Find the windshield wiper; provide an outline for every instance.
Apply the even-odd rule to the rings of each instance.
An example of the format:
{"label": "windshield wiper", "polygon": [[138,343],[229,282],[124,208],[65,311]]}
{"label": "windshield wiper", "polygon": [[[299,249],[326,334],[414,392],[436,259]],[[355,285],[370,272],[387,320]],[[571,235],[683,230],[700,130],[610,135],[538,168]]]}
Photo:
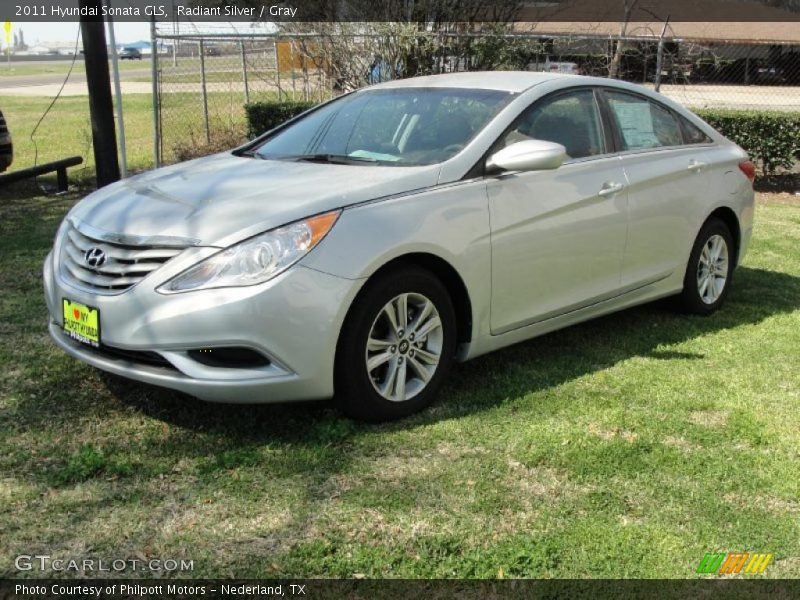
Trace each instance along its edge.
{"label": "windshield wiper", "polygon": [[283,157],[284,160],[315,162],[341,164],[347,164],[355,162],[362,163],[377,163],[378,161],[374,158],[368,157],[354,156],[335,154],[306,154],[304,155],[296,155]]}

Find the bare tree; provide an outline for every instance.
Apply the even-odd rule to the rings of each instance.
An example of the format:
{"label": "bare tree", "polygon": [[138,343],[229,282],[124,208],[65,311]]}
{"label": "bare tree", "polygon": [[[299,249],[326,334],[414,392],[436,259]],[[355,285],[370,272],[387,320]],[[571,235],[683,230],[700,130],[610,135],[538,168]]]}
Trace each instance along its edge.
{"label": "bare tree", "polygon": [[522,0],[505,0],[491,4],[481,0],[387,0],[381,3],[370,0],[348,0],[347,2],[326,4],[324,19],[311,23],[281,23],[278,32],[291,36],[298,51],[330,76],[340,89],[353,89],[372,82],[376,78],[394,78],[441,72],[452,67],[452,60],[468,68],[471,47],[483,38],[496,34],[498,25],[508,27],[523,6]]}
{"label": "bare tree", "polygon": [[762,3],[768,6],[782,9],[794,12],[800,12],[800,0],[756,0],[760,3]]}
{"label": "bare tree", "polygon": [[609,67],[609,78],[619,78],[621,60],[625,47],[625,38],[632,13],[639,1],[640,0],[623,0],[623,9],[622,20],[620,24],[620,32]]}

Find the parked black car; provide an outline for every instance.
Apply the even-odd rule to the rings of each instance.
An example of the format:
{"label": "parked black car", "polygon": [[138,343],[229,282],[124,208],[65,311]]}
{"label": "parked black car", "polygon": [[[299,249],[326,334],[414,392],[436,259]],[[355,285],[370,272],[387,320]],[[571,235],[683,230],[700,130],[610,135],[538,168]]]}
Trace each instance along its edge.
{"label": "parked black car", "polygon": [[137,48],[131,47],[123,47],[118,56],[120,60],[128,59],[129,60],[142,60],[142,55],[141,51]]}
{"label": "parked black car", "polygon": [[2,112],[0,110],[0,172],[4,171],[13,163],[13,148],[11,136]]}

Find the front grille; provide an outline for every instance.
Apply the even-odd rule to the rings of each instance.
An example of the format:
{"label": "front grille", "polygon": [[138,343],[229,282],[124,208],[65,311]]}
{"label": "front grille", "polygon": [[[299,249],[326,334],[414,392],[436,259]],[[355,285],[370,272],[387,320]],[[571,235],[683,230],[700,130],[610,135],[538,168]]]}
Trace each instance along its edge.
{"label": "front grille", "polygon": [[[74,284],[107,294],[118,294],[134,286],[173,257],[184,250],[180,247],[168,247],[149,245],[138,246],[118,244],[92,238],[80,232],[73,226],[69,224],[62,246],[60,262],[62,275]],[[86,258],[90,253],[99,254],[98,250],[103,253],[105,259],[94,267]]]}

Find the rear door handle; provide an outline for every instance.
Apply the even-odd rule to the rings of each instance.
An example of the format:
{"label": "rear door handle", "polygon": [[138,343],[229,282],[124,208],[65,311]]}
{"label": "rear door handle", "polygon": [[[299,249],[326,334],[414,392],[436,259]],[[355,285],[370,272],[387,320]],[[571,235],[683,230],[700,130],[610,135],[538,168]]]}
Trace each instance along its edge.
{"label": "rear door handle", "polygon": [[618,193],[624,189],[624,185],[620,183],[612,182],[605,182],[602,187],[598,193],[598,196],[605,197],[614,195]]}
{"label": "rear door handle", "polygon": [[702,168],[706,166],[706,162],[698,161],[694,159],[690,160],[687,168],[691,171],[698,171],[702,169]]}

